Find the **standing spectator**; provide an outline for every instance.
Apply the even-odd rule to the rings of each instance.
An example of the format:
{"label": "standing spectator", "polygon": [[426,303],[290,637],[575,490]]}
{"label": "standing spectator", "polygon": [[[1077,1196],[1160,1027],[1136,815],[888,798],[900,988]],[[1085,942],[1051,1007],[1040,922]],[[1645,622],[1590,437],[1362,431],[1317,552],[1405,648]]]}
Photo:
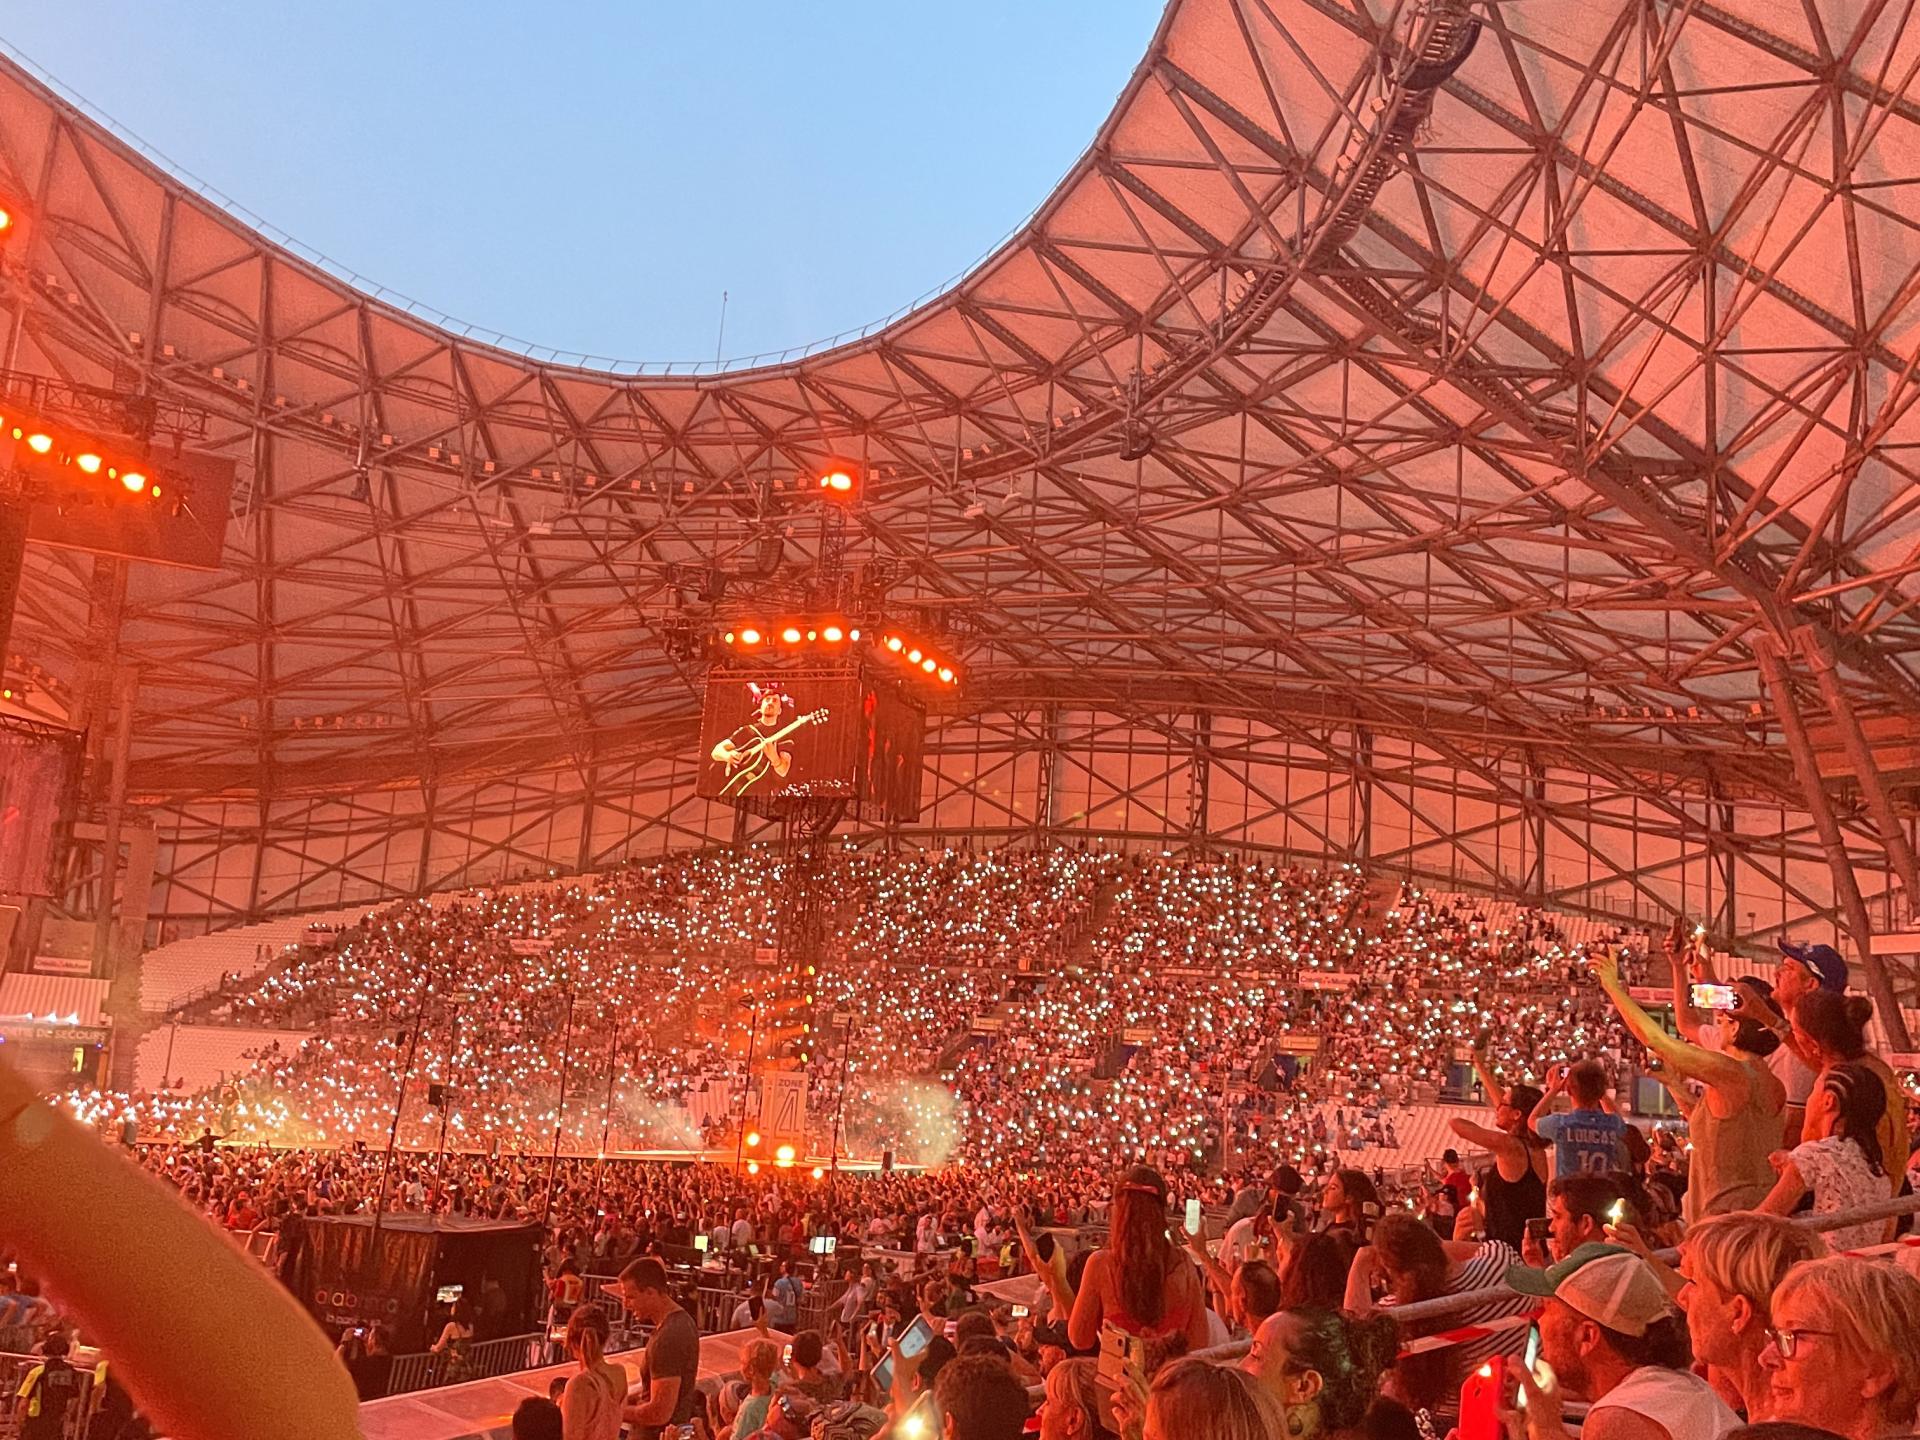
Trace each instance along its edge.
{"label": "standing spectator", "polygon": [[1115,1186],[1109,1212],[1109,1241],[1089,1259],[1076,1299],[1068,1293],[1055,1296],[1064,1308],[1070,1300],[1069,1338],[1076,1349],[1088,1350],[1098,1343],[1102,1326],[1110,1323],[1131,1336],[1149,1339],[1181,1335],[1190,1349],[1207,1344],[1208,1322],[1204,1291],[1195,1269],[1172,1241],[1167,1220],[1168,1193],[1164,1179],[1148,1166],[1135,1166],[1122,1174]]}
{"label": "standing spectator", "polygon": [[[1547,1300],[1540,1322],[1541,1357],[1552,1369],[1564,1393],[1590,1403],[1581,1433],[1584,1440],[1721,1440],[1741,1422],[1707,1383],[1690,1372],[1686,1325],[1654,1271],[1640,1257],[1621,1249],[1593,1244],[1542,1272],[1517,1266],[1505,1277],[1511,1289]],[[1529,1403],[1529,1423],[1551,1434],[1546,1408],[1535,1395]]]}
{"label": "standing spectator", "polygon": [[346,1332],[337,1351],[353,1379],[356,1391],[362,1402],[384,1397],[388,1392],[393,1364],[393,1357],[382,1326],[373,1323],[362,1330],[352,1328]]}
{"label": "standing spectator", "polygon": [[[1722,1020],[1715,1020],[1691,1006],[1690,982],[1713,983],[1716,979],[1710,955],[1697,933],[1682,942],[1683,923],[1678,917],[1666,943],[1672,974],[1676,1023],[1683,1038],[1711,1049],[1724,1049],[1742,1020],[1752,1020],[1786,1039],[1787,1021],[1800,997],[1818,987],[1844,993],[1847,977],[1845,962],[1828,946],[1780,944],[1783,960],[1773,985],[1753,975],[1734,979],[1735,1004]],[[1784,1144],[1789,1148],[1800,1141],[1805,1109],[1817,1067],[1811,1066],[1785,1042],[1767,1057],[1769,1067],[1782,1084],[1785,1098],[1783,1113]]]}
{"label": "standing spectator", "polygon": [[1769,1418],[1825,1428],[1849,1440],[1873,1440],[1906,1435],[1914,1429],[1920,1397],[1920,1282],[1895,1266],[1854,1257],[1835,1256],[1803,1262],[1790,1271],[1772,1298],[1771,1346],[1760,1358],[1771,1377]]}
{"label": "standing spectator", "polygon": [[804,1293],[804,1285],[794,1273],[791,1261],[782,1261],[769,1293],[769,1320],[772,1325],[791,1330],[798,1322],[799,1309]]}
{"label": "standing spectator", "polygon": [[[1597,1060],[1587,1059],[1573,1064],[1554,1067],[1547,1088],[1532,1115],[1533,1130],[1551,1144],[1551,1178],[1574,1175],[1607,1175],[1627,1169],[1624,1134],[1629,1124],[1607,1107],[1607,1079],[1604,1067]],[[1562,1114],[1549,1113],[1555,1098],[1562,1093],[1568,1094],[1573,1108]]]}
{"label": "standing spectator", "polygon": [[1384,1212],[1378,1190],[1364,1172],[1356,1169],[1337,1169],[1330,1175],[1322,1191],[1320,1215],[1317,1228],[1320,1233],[1342,1237],[1356,1248],[1368,1242],[1373,1225]]}
{"label": "standing spectator", "polygon": [[[1777,1152],[1770,1157],[1779,1179],[1756,1210],[1782,1216],[1793,1214],[1811,1190],[1815,1215],[1827,1215],[1888,1199],[1890,1187],[1878,1135],[1887,1115],[1884,1087],[1875,1072],[1857,1061],[1833,1065],[1822,1071],[1806,1110],[1806,1131],[1809,1137],[1789,1152]],[[1858,1249],[1877,1243],[1885,1233],[1887,1221],[1875,1220],[1828,1232],[1828,1242],[1837,1250]]]}
{"label": "standing spectator", "polygon": [[560,1400],[565,1440],[619,1440],[622,1409],[626,1394],[627,1376],[624,1367],[605,1360],[604,1350],[611,1330],[606,1313],[598,1304],[577,1306],[567,1320],[566,1347],[580,1368],[568,1379]]}
{"label": "standing spectator", "polygon": [[1524,1239],[1525,1221],[1544,1216],[1548,1162],[1545,1142],[1531,1129],[1531,1117],[1541,1102],[1541,1090],[1524,1083],[1505,1088],[1485,1053],[1476,1048],[1471,1061],[1486,1093],[1495,1106],[1495,1125],[1490,1129],[1456,1117],[1448,1125],[1457,1137],[1487,1148],[1495,1163],[1482,1177],[1481,1198],[1487,1237],[1504,1243],[1517,1252]]}
{"label": "standing spectator", "polygon": [[438,1383],[449,1383],[450,1379],[461,1376],[466,1366],[468,1350],[475,1329],[471,1307],[463,1296],[454,1301],[442,1332],[430,1349],[430,1353],[437,1358],[435,1362]]}
{"label": "standing spectator", "polygon": [[659,1440],[664,1427],[687,1423],[698,1406],[699,1333],[692,1316],[672,1299],[664,1264],[655,1257],[644,1257],[630,1263],[617,1279],[622,1301],[631,1316],[655,1327],[644,1353],[641,1380],[645,1387],[645,1399],[625,1406],[624,1420],[637,1432],[634,1440]]}
{"label": "standing spectator", "polygon": [[15,1422],[20,1440],[59,1440],[64,1435],[67,1419],[79,1399],[82,1379],[81,1372],[68,1363],[69,1343],[65,1334],[56,1331],[44,1341],[41,1361],[28,1369],[16,1393]]}
{"label": "standing spectator", "polygon": [[1866,1029],[1873,1016],[1873,1003],[1864,997],[1842,995],[1820,988],[1802,997],[1793,1011],[1793,1043],[1824,1072],[1838,1065],[1855,1062],[1867,1066],[1881,1082],[1885,1112],[1876,1130],[1886,1170],[1892,1179],[1889,1196],[1897,1189],[1910,1157],[1906,1098],[1897,1077],[1885,1061],[1867,1046]]}
{"label": "standing spectator", "polygon": [[1689,1223],[1709,1215],[1754,1208],[1773,1187],[1769,1156],[1778,1149],[1783,1132],[1784,1087],[1765,1062],[1778,1045],[1778,1037],[1750,1019],[1741,1021],[1725,1050],[1710,1050],[1669,1035],[1631,996],[1621,978],[1617,951],[1608,947],[1590,953],[1589,960],[1602,988],[1633,1036],[1657,1056],[1666,1072],[1680,1080],[1694,1080],[1705,1086],[1706,1094],[1689,1115],[1693,1157],[1683,1208]]}

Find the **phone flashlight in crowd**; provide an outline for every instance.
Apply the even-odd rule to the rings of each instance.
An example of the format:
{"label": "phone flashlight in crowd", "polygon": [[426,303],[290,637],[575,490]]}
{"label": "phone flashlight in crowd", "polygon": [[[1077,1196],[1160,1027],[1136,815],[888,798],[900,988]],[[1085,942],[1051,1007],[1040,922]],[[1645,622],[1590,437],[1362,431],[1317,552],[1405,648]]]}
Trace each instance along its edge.
{"label": "phone flashlight in crowd", "polygon": [[1618,1199],[1608,1208],[1607,1215],[1608,1223],[1613,1226],[1619,1226],[1624,1222],[1626,1213],[1626,1203],[1623,1197],[1622,1199]]}

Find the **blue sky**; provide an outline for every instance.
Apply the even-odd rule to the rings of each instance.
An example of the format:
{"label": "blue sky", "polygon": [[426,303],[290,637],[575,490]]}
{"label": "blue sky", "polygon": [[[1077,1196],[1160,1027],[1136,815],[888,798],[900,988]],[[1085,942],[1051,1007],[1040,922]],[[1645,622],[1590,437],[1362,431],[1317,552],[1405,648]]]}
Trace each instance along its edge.
{"label": "blue sky", "polygon": [[1102,123],[1158,24],[1161,0],[976,0],[942,6],[839,0],[832,4],[478,3],[349,0],[324,6],[195,0],[187,5],[68,0],[8,9],[0,39],[182,167],[345,266],[450,314],[542,344],[628,359],[712,358],[722,290],[730,292],[725,345],[729,357],[809,342],[885,315],[973,263],[1041,201]]}

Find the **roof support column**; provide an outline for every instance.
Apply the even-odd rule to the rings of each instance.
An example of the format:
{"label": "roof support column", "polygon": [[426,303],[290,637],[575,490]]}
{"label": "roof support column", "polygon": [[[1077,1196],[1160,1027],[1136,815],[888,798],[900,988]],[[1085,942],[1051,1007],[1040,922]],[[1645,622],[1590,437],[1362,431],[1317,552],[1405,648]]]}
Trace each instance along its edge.
{"label": "roof support column", "polygon": [[1355,729],[1355,746],[1350,777],[1357,796],[1357,821],[1352,839],[1352,851],[1355,861],[1364,868],[1370,865],[1374,849],[1373,838],[1373,814],[1374,738],[1371,729],[1361,725]]}
{"label": "roof support column", "polygon": [[1816,757],[1789,690],[1785,665],[1772,636],[1758,636],[1752,647],[1792,756],[1812,821],[1828,862],[1837,899],[1854,941],[1857,957],[1865,975],[1867,989],[1896,1049],[1906,1051],[1912,1048],[1902,1013],[1885,971],[1871,949],[1871,925],[1846,847],[1818,771]]}
{"label": "roof support column", "polygon": [[583,776],[584,784],[581,799],[581,822],[576,855],[576,873],[585,873],[593,869],[593,844],[594,820],[600,771],[598,766],[590,765],[585,768]]}
{"label": "roof support column", "polygon": [[1911,916],[1920,893],[1920,868],[1896,814],[1873,754],[1837,674],[1835,655],[1823,635],[1811,627],[1798,627],[1795,634],[1838,731],[1851,770],[1904,893],[1904,914]]}
{"label": "roof support column", "polygon": [[1531,873],[1527,881],[1527,889],[1537,903],[1545,904],[1548,887],[1548,878],[1546,858],[1547,842],[1546,771],[1536,752],[1530,749],[1526,753],[1526,775],[1524,791],[1529,812],[1529,826],[1532,848]]}
{"label": "roof support column", "polygon": [[1192,772],[1188,848],[1192,855],[1203,857],[1207,854],[1210,831],[1210,786],[1212,747],[1212,711],[1200,710],[1194,715],[1194,731],[1195,741],[1191,760]]}

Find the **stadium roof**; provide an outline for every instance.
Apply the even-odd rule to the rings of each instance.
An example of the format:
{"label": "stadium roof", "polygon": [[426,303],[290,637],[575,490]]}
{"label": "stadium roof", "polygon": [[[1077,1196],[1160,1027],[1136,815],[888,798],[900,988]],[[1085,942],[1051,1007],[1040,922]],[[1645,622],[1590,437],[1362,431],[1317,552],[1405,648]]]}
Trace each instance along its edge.
{"label": "stadium roof", "polygon": [[[1027,225],[946,294],[839,344],[739,365],[638,366],[532,349],[369,292],[213,202],[15,65],[0,67],[0,186],[25,199],[31,297],[10,365],[94,385],[150,379],[158,396],[211,412],[211,444],[241,460],[225,571],[131,568],[122,655],[141,670],[135,788],[146,795],[313,791],[686,743],[699,673],[661,644],[672,616],[702,617],[716,568],[733,576],[719,614],[779,552],[778,580],[798,580],[819,556],[806,482],[829,456],[853,458],[867,478],[849,549],[890,600],[950,624],[970,668],[962,707],[1014,709],[1046,701],[1170,717],[1221,712],[1418,736],[1463,760],[1513,746],[1653,792],[1677,782],[1799,800],[1784,754],[1759,723],[1755,643],[1805,633],[1835,653],[1856,711],[1876,734],[1907,734],[1920,708],[1909,657],[1919,639],[1920,490],[1915,481],[1920,109],[1908,98],[1920,44],[1901,7],[1746,0],[1680,4],[1334,0],[1175,0],[1104,129]],[[61,686],[89,650],[89,562],[34,546],[12,645]]]}

